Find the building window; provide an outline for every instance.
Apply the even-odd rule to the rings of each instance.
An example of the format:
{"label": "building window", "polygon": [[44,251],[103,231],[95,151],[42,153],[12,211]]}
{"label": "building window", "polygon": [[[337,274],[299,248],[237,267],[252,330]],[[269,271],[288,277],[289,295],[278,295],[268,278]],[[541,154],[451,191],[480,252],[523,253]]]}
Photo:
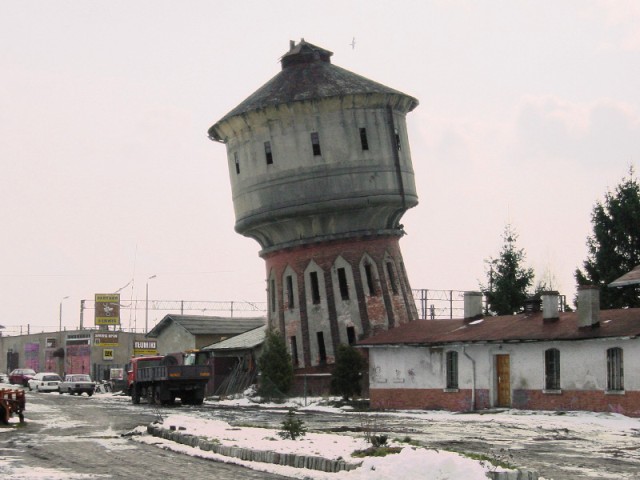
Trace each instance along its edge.
{"label": "building window", "polygon": [[324,341],[323,332],[317,332],[318,351],[319,359],[319,363],[322,364],[326,364],[327,359],[326,354],[325,344]]}
{"label": "building window", "polygon": [[339,285],[342,300],[349,300],[349,291],[346,274],[345,268],[339,268],[337,269]]}
{"label": "building window", "polygon": [[394,132],[395,139],[396,145],[397,150],[399,151],[401,150],[401,146],[399,133],[397,129],[395,129]]}
{"label": "building window", "polygon": [[269,141],[265,142],[264,143],[265,154],[266,160],[266,164],[268,165],[273,164],[273,157],[272,152],[271,145]]}
{"label": "building window", "polygon": [[545,390],[561,390],[560,381],[560,353],[558,349],[553,348],[545,350]]}
{"label": "building window", "polygon": [[293,285],[293,279],[291,275],[288,275],[286,278],[287,289],[288,307],[289,309],[293,309],[295,306],[294,296]]}
{"label": "building window", "polygon": [[395,275],[394,267],[392,262],[388,262],[386,263],[387,269],[387,271],[393,294],[396,295],[398,294],[398,289],[396,280]]}
{"label": "building window", "polygon": [[446,354],[446,389],[458,389],[458,353],[454,351],[448,351]]}
{"label": "building window", "polygon": [[274,312],[276,311],[276,297],[275,280],[271,278],[270,283],[270,295],[271,307],[271,311]]}
{"label": "building window", "polygon": [[623,351],[621,348],[615,347],[617,348],[611,348],[607,350],[607,391],[623,391],[624,389]]}
{"label": "building window", "polygon": [[367,135],[366,128],[360,128],[359,130],[360,134],[360,138],[362,150],[364,151],[369,150]]}
{"label": "building window", "polygon": [[376,292],[373,274],[372,267],[370,263],[366,263],[365,266],[365,272],[367,284],[370,296],[375,296]]}
{"label": "building window", "polygon": [[351,326],[347,327],[347,334],[348,344],[353,346],[356,342],[356,336],[355,327]]}
{"label": "building window", "polygon": [[299,366],[298,353],[296,340],[296,336],[291,336],[290,338],[291,352],[292,361],[294,366]]}
{"label": "building window", "polygon": [[240,167],[238,155],[238,152],[234,152],[234,159],[236,174],[239,174],[240,172]]}
{"label": "building window", "polygon": [[319,139],[319,134],[316,132],[312,132],[311,135],[311,139],[313,154],[315,156],[320,156],[321,154],[320,144]]}
{"label": "building window", "polygon": [[319,282],[317,272],[314,271],[310,273],[311,292],[312,298],[312,304],[320,304],[320,297]]}

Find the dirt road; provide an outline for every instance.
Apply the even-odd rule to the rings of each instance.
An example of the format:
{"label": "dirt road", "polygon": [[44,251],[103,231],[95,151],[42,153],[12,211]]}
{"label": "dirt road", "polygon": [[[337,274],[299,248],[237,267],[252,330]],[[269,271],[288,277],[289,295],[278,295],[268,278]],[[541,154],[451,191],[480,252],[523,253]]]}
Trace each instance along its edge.
{"label": "dirt road", "polygon": [[102,402],[96,397],[61,395],[57,393],[27,393],[26,425],[2,429],[0,433],[0,479],[85,479],[89,478],[110,479],[150,479],[192,480],[202,478],[213,478],[217,480],[248,479],[280,479],[284,477],[254,471],[241,467],[213,462],[170,452],[155,447],[134,442],[122,435],[141,425],[146,425],[154,420],[154,411],[144,405],[133,407],[125,403]]}

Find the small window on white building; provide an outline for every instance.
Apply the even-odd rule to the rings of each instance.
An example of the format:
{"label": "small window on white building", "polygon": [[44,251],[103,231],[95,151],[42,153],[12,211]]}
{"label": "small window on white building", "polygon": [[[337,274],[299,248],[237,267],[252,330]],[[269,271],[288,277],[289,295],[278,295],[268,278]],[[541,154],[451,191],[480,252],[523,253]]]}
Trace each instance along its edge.
{"label": "small window on white building", "polygon": [[555,348],[545,350],[545,390],[561,390],[560,381],[560,354],[559,350]]}
{"label": "small window on white building", "polygon": [[448,351],[446,354],[446,389],[458,389],[458,353],[454,351]]}
{"label": "small window on white building", "polygon": [[238,155],[238,152],[234,152],[234,159],[236,174],[239,174],[240,172],[240,167]]}
{"label": "small window on white building", "polygon": [[607,391],[624,391],[624,380],[623,357],[623,349],[616,347],[607,350]]}

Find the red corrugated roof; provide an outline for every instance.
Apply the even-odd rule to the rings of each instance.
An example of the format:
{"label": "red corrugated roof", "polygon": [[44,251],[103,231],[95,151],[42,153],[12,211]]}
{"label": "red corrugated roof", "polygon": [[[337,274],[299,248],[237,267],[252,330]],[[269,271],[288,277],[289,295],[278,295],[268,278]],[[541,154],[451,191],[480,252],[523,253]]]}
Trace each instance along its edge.
{"label": "red corrugated roof", "polygon": [[487,317],[477,320],[417,320],[378,334],[365,340],[358,342],[359,346],[411,344],[435,344],[456,343],[529,341],[574,340],[615,337],[635,337],[640,335],[640,308],[629,309],[601,310],[599,327],[578,328],[577,312],[560,313],[558,320],[550,322],[543,320],[542,312],[526,313],[510,316]]}

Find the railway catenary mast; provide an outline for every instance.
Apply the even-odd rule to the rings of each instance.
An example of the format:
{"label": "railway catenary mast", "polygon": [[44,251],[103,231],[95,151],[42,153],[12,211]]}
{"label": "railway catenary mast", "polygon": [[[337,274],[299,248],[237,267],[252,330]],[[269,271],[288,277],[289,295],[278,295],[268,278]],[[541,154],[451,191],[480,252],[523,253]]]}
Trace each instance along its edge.
{"label": "railway catenary mast", "polygon": [[238,233],[255,239],[261,246],[260,256],[265,260],[268,291],[268,323],[284,336],[296,368],[322,370],[323,366],[333,363],[338,344],[349,344],[383,330],[417,319],[417,313],[398,242],[404,233],[400,220],[406,210],[418,204],[405,118],[419,103],[415,98],[333,65],[330,60],[333,53],[302,40],[298,43],[290,42],[290,50],[281,57],[282,70],[209,129],[210,139],[225,143]]}

